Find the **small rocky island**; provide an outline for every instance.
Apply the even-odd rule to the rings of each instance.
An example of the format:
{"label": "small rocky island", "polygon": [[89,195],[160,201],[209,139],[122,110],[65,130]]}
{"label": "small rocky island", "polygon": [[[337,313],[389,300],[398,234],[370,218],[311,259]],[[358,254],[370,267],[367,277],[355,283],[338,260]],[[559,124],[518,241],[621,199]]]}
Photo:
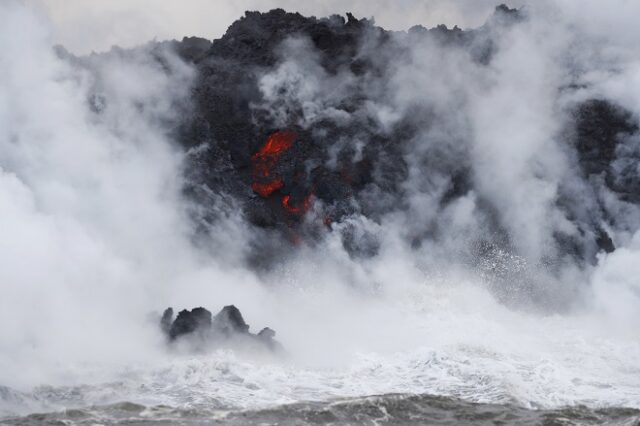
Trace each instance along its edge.
{"label": "small rocky island", "polygon": [[170,344],[176,344],[180,342],[185,342],[197,349],[228,347],[239,347],[265,349],[275,353],[284,353],[282,345],[274,339],[276,332],[268,327],[263,328],[259,333],[254,334],[249,331],[249,326],[245,321],[239,309],[233,305],[227,305],[214,317],[210,311],[202,307],[197,307],[190,310],[184,309],[174,318],[174,310],[170,307],[165,310],[160,320],[160,327]]}

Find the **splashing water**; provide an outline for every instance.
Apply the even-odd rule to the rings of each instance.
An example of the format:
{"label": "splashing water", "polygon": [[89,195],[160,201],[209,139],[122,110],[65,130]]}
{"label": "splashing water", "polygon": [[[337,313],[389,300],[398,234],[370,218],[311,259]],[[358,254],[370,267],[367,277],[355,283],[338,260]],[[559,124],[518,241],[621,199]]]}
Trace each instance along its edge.
{"label": "splashing water", "polygon": [[[423,75],[433,64],[413,50],[409,64],[394,71],[395,107],[411,110],[418,98],[445,99],[441,91],[470,89],[463,96],[472,118],[463,124],[453,120],[432,132],[447,134],[453,124],[474,134],[473,158],[478,190],[437,212],[429,191],[420,171],[422,154],[417,148],[404,188],[411,194],[403,208],[379,220],[353,215],[339,222],[325,221],[326,235],[321,241],[301,244],[267,271],[248,267],[243,256],[251,247],[254,230],[234,208],[224,212],[225,219],[213,224],[213,242],[204,248],[195,243],[183,186],[184,153],[173,145],[176,128],[197,78],[196,71],[168,49],[150,47],[74,59],[52,49],[48,21],[32,7],[12,0],[0,5],[0,220],[4,227],[0,246],[0,418],[2,422],[40,421],[30,413],[51,412],[45,420],[116,423],[143,419],[192,422],[279,419],[308,418],[392,422],[405,410],[425,416],[446,405],[476,418],[484,410],[539,420],[541,416],[571,417],[576,422],[637,421],[640,405],[640,295],[636,268],[640,245],[635,207],[604,191],[599,195],[623,223],[611,231],[619,245],[613,253],[599,253],[595,265],[568,266],[555,281],[543,273],[541,280],[564,302],[562,308],[523,302],[523,273],[535,268],[526,259],[543,259],[549,234],[571,228],[553,205],[557,182],[573,177],[552,137],[560,127],[554,116],[557,51],[564,30],[554,33],[554,41],[541,43],[549,16],[512,33],[514,46],[497,57],[492,74],[449,73],[432,85]],[[274,359],[222,349],[204,355],[167,348],[156,323],[147,316],[168,306],[218,308],[229,303],[239,306],[250,324],[269,324],[289,353],[288,359]],[[317,71],[316,58],[301,55],[306,45],[295,40],[289,47],[299,54],[276,66],[260,80],[266,101],[286,82],[304,104],[301,128],[329,118],[344,119],[336,110],[340,94],[326,89],[351,87],[353,81]],[[307,221],[324,208],[311,192],[301,197],[279,192],[286,184],[275,168],[282,155],[301,142],[293,131],[274,132],[250,159],[251,190],[261,197],[278,196],[278,207]],[[524,258],[501,252],[485,259],[487,273],[462,266],[456,243],[486,224],[476,211],[487,199],[499,208]],[[582,76],[591,84],[638,115],[637,53],[625,38],[603,52],[619,69],[592,68]],[[341,230],[375,233],[383,243],[373,257],[359,257],[345,250]],[[431,220],[444,220],[448,237],[417,249],[403,238]],[[381,129],[398,118],[386,106],[369,104]],[[583,12],[567,1],[561,16],[582,29]],[[454,56],[439,64],[452,71],[468,59]],[[456,116],[454,101],[440,105],[450,117]],[[622,149],[633,151],[636,141],[632,134]],[[628,20],[607,14],[607,20],[624,23]],[[505,136],[519,143],[505,147]]]}

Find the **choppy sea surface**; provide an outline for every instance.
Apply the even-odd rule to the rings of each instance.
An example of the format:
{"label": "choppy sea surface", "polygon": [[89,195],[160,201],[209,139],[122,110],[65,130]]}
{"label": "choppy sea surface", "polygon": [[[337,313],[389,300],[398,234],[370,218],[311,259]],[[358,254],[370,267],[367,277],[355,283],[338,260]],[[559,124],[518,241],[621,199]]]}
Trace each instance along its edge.
{"label": "choppy sea surface", "polygon": [[[56,361],[42,370],[43,383],[19,387],[19,379],[31,371],[3,372],[15,379],[16,386],[0,386],[0,424],[13,425],[57,424],[61,425],[170,424],[292,425],[333,424],[423,424],[640,425],[640,343],[636,329],[627,322],[606,323],[607,318],[588,313],[539,315],[515,312],[469,288],[460,288],[459,293],[452,288],[411,294],[411,303],[371,305],[370,311],[336,310],[335,323],[315,322],[305,317],[276,324],[289,356],[277,357],[219,349],[204,353],[170,351],[164,345],[137,360],[128,359],[110,364]],[[311,302],[305,311],[314,314]]]}
{"label": "choppy sea surface", "polygon": [[[459,347],[447,354],[427,348],[385,356],[369,354],[360,356],[356,363],[345,369],[301,368],[279,360],[260,360],[243,358],[231,351],[219,351],[209,354],[175,356],[153,365],[124,369],[117,381],[69,386],[40,386],[27,393],[6,387],[0,388],[0,425],[68,425],[177,424],[194,425],[217,424],[242,425],[402,425],[409,424],[504,425],[511,424],[534,425],[640,425],[640,392],[635,384],[638,371],[623,370],[629,374],[626,388],[624,380],[611,376],[610,380],[586,370],[578,377],[571,377],[563,366],[550,359],[533,361],[515,356]],[[615,366],[619,359],[602,360]],[[577,371],[587,366],[575,365]]]}
{"label": "choppy sea surface", "polygon": [[1,422],[7,425],[41,425],[45,424],[70,425],[114,425],[137,424],[170,425],[174,424],[195,425],[223,424],[232,425],[443,425],[506,425],[510,424],[529,425],[640,425],[640,410],[614,407],[597,409],[580,406],[551,409],[529,409],[511,404],[487,404],[467,402],[456,398],[426,395],[390,394],[386,395],[339,399],[330,401],[288,404],[257,410],[232,410],[218,407],[214,404],[179,408],[161,405],[147,406],[130,402],[63,410],[57,412],[33,414],[21,417],[8,418]]}

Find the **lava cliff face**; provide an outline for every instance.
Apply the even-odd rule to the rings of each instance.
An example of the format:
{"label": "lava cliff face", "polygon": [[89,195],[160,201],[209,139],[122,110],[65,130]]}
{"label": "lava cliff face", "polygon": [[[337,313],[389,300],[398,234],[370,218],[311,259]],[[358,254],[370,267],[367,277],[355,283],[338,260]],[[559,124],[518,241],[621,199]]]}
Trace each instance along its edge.
{"label": "lava cliff face", "polygon": [[[192,148],[189,191],[206,204],[209,190],[230,192],[241,198],[244,211],[251,223],[263,228],[287,229],[295,228],[295,235],[317,231],[354,214],[361,214],[373,219],[403,206],[403,183],[409,175],[405,157],[412,148],[409,142],[423,126],[423,117],[403,117],[393,128],[386,128],[379,118],[367,111],[372,100],[382,94],[368,92],[371,81],[384,80],[398,56],[410,55],[406,45],[368,19],[357,20],[350,14],[319,19],[277,9],[267,13],[250,12],[230,26],[226,34],[209,45],[201,39],[186,39],[173,45],[183,59],[197,66],[199,76],[194,91],[194,115],[182,129],[179,139],[187,149]],[[291,102],[291,87],[283,86],[265,89],[264,78],[297,51],[302,55],[311,54],[325,77],[340,89],[342,79],[351,80],[347,88],[329,101],[325,111],[307,111],[304,102]],[[494,47],[489,28],[467,31],[440,26],[430,30],[420,27],[413,27],[404,37],[467,49],[477,63],[488,63]],[[445,196],[450,200],[466,192],[468,169],[456,166],[446,172],[454,182]],[[376,250],[374,238],[365,236],[364,241],[355,242],[352,231],[346,228],[343,241],[352,253],[374,254]],[[493,19],[501,25],[511,25],[522,18],[516,10],[500,6]],[[314,215],[314,223],[302,226],[303,217],[315,206],[319,206]]]}
{"label": "lava cliff face", "polygon": [[[401,211],[404,215],[403,236],[411,247],[419,248],[427,242],[443,245],[451,225],[450,210],[471,199],[484,232],[470,234],[471,256],[481,255],[501,249],[520,251],[500,205],[478,189],[477,150],[471,143],[473,123],[467,118],[471,96],[463,83],[443,95],[437,89],[448,82],[449,74],[460,64],[480,77],[491,67],[511,28],[526,24],[527,13],[500,5],[484,26],[473,30],[413,27],[407,32],[388,32],[368,20],[337,16],[319,19],[277,9],[266,13],[250,12],[231,25],[223,37],[212,42],[195,37],[151,46],[169,48],[197,71],[189,106],[174,127],[174,136],[186,154],[186,194],[198,204],[193,217],[204,234],[217,219],[216,204],[230,197],[234,206],[256,227],[258,237],[284,246],[319,239],[324,232],[341,232],[343,245],[352,256],[375,256],[381,242],[370,228],[356,228],[357,217],[379,226],[383,218]],[[553,258],[592,263],[598,251],[613,251],[616,245],[608,230],[617,226],[602,196],[604,190],[636,209],[640,187],[636,166],[639,153],[633,142],[639,126],[633,115],[609,99],[574,99],[561,105],[566,118],[559,145],[570,166],[579,170],[578,177],[559,182],[552,208],[573,225],[552,230],[551,249],[543,262],[554,262]]]}

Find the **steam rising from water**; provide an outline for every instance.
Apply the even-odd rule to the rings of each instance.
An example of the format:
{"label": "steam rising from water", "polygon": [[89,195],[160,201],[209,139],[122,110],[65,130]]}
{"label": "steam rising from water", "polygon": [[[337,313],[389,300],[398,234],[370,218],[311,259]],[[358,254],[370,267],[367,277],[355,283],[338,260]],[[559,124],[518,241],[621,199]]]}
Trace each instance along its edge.
{"label": "steam rising from water", "polygon": [[[207,250],[195,247],[187,200],[181,196],[183,157],[171,140],[172,126],[188,108],[189,91],[196,73],[168,50],[139,49],[77,60],[53,51],[46,19],[15,0],[0,4],[0,221],[3,231],[0,241],[0,384],[28,392],[36,385],[126,384],[98,402],[137,397],[131,389],[148,379],[164,390],[155,402],[183,403],[178,391],[158,371],[181,375],[195,393],[219,396],[227,405],[246,406],[391,392],[433,393],[460,396],[473,400],[551,406],[578,403],[639,406],[640,296],[637,268],[640,245],[638,210],[601,189],[620,225],[611,231],[619,250],[609,255],[600,254],[594,267],[564,261],[551,272],[539,265],[556,254],[551,238],[557,232],[576,234],[575,225],[554,202],[561,188],[581,188],[576,169],[561,142],[567,104],[597,95],[614,100],[639,115],[640,97],[638,49],[625,34],[635,28],[633,4],[621,2],[618,7],[562,1],[556,8],[531,7],[528,21],[505,33],[491,66],[484,68],[460,52],[433,45],[413,45],[409,36],[397,35],[410,49],[411,57],[389,72],[388,88],[371,85],[368,111],[383,133],[409,111],[438,117],[438,125],[418,133],[408,154],[407,205],[377,221],[358,215],[338,224],[318,245],[304,246],[270,272],[256,272],[244,263],[251,228],[229,210],[218,224]],[[291,360],[255,371],[256,359],[240,360],[227,352],[196,359],[169,353],[147,313],[169,306],[215,308],[234,303],[241,308],[250,324],[269,324],[290,352]],[[333,107],[355,82],[347,75],[326,75],[303,40],[292,40],[283,46],[280,66],[263,76],[260,84],[274,121],[283,120],[290,105],[304,105],[301,126],[312,126],[316,119],[350,120]],[[512,309],[499,301],[530,298],[516,274],[494,287],[457,257],[474,238],[492,232],[491,218],[483,215],[477,205],[487,199],[495,206],[521,258],[505,253],[510,271],[523,262],[534,271],[536,285],[545,286],[546,305],[562,305],[562,314]],[[468,152],[476,189],[443,209],[436,208],[450,184],[446,173],[457,166],[461,151]],[[354,258],[344,251],[339,232],[345,226],[377,236],[381,250],[371,259]],[[442,231],[416,248],[408,240],[428,228]],[[221,369],[242,378],[244,385],[214,373]],[[585,84],[586,89],[564,92],[569,84]],[[590,25],[592,16],[603,16],[605,25]],[[440,171],[427,176],[427,166]],[[371,193],[372,202],[386,202]],[[614,33],[605,23],[620,26]]]}

